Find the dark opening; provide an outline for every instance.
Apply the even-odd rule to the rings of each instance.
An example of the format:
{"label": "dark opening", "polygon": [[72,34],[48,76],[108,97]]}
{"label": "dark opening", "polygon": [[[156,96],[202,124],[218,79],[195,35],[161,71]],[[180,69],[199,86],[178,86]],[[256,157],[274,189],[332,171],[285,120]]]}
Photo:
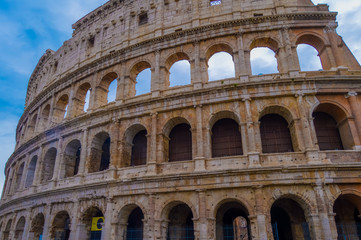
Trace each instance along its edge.
{"label": "dark opening", "polygon": [[318,143],[320,150],[342,150],[344,149],[342,143],[337,124],[333,117],[326,113],[320,112],[314,112],[313,114],[314,120],[314,124],[316,132]]}
{"label": "dark opening", "polygon": [[239,155],[243,155],[242,144],[242,139],[241,135],[239,131],[239,125],[234,120],[230,119],[221,119],[214,124],[212,128],[212,157],[219,157]]}
{"label": "dark opening", "polygon": [[178,205],[172,209],[169,215],[169,220],[168,231],[167,240],[194,240],[194,232],[193,215],[191,209],[185,204],[182,204]]}
{"label": "dark opening", "polygon": [[338,235],[337,240],[352,239],[361,239],[361,221],[360,214],[355,204],[359,203],[359,198],[355,196],[350,195],[348,196],[340,196],[335,202],[333,210],[336,215],[335,219],[337,230]]}
{"label": "dark opening", "polygon": [[270,114],[263,116],[260,120],[261,124],[260,125],[261,136],[263,153],[274,153],[289,152],[293,152],[292,140],[291,137],[290,132],[288,128],[288,122],[282,117],[276,114]]}
{"label": "dark opening", "polygon": [[292,232],[290,223],[290,219],[288,215],[283,209],[276,207],[272,207],[271,210],[271,220],[274,239],[275,240],[289,240],[293,239],[292,236]]}
{"label": "dark opening", "polygon": [[223,240],[232,240],[236,239],[239,240],[243,240],[250,239],[250,237],[248,233],[248,229],[249,223],[248,225],[246,217],[244,214],[242,210],[236,208],[232,208],[225,212],[225,213],[223,217]]}
{"label": "dark opening", "polygon": [[147,146],[147,139],[146,134],[147,136],[147,131],[145,130],[141,130],[143,131],[138,132],[135,136],[132,143],[133,144],[132,149],[131,162],[131,166],[135,166],[142,165],[146,164]]}
{"label": "dark opening", "polygon": [[127,236],[126,240],[142,240],[143,238],[143,222],[144,216],[142,210],[138,207],[139,208],[134,209],[130,215],[128,219],[127,232]]}
{"label": "dark opening", "polygon": [[143,25],[148,23],[148,17],[147,13],[141,13],[139,16],[139,25]]}
{"label": "dark opening", "polygon": [[57,214],[54,220],[53,227],[53,235],[54,239],[64,240],[68,240],[70,236],[70,219],[69,215],[65,212],[62,212]]}
{"label": "dark opening", "polygon": [[79,167],[80,161],[80,159],[81,147],[79,146],[76,153],[75,163],[74,170],[74,174],[73,174],[74,176],[78,174]]}
{"label": "dark opening", "polygon": [[169,143],[169,161],[172,162],[178,161],[191,160],[192,158],[192,136],[190,128],[191,127],[187,124],[180,124],[176,126],[175,126],[170,133],[169,138],[170,138]]}
{"label": "dark opening", "polygon": [[109,168],[110,162],[110,137],[108,137],[104,142],[102,146],[102,150],[101,161],[99,171],[107,170]]}

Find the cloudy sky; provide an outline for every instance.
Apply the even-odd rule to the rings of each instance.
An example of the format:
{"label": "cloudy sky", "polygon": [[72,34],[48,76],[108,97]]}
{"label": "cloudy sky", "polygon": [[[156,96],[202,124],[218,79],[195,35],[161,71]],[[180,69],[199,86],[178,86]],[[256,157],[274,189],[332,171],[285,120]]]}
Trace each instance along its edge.
{"label": "cloudy sky", "polygon": [[[60,1],[42,0],[0,0],[0,27],[1,31],[0,38],[0,81],[1,85],[0,92],[0,142],[1,146],[0,157],[0,188],[2,188],[4,177],[3,168],[8,158],[14,150],[15,136],[15,131],[17,122],[23,111],[28,80],[39,59],[47,49],[57,50],[61,46],[63,42],[71,37],[72,32],[71,25],[87,13],[105,3],[107,0],[64,0]],[[359,14],[361,11],[361,0],[313,0],[314,4],[321,3],[329,3],[331,11],[339,11],[338,19],[339,25],[338,32],[344,39],[360,63],[361,57],[361,18]]]}

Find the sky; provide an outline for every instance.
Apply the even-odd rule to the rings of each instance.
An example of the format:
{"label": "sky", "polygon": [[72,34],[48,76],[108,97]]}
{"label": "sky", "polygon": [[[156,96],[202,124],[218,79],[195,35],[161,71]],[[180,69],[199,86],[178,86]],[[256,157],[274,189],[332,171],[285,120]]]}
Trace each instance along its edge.
{"label": "sky", "polygon": [[[106,2],[106,0],[64,0],[60,1],[42,0],[0,0],[0,85],[0,142],[1,146],[0,155],[0,190],[1,192],[4,180],[4,167],[7,160],[13,152],[15,144],[15,132],[17,123],[24,109],[27,84],[30,77],[41,56],[45,53],[46,49],[51,49],[56,51],[67,39],[71,38],[72,30],[71,25],[83,16]],[[343,38],[360,63],[361,61],[361,18],[359,14],[361,11],[361,0],[313,0],[314,4],[321,3],[326,3],[330,5],[330,10],[339,12],[337,19],[339,26],[337,31]],[[264,53],[254,53],[256,59],[262,55],[269,59],[269,64],[273,59],[273,52]],[[189,76],[190,73],[179,70],[187,68],[187,63],[179,63],[178,71]],[[265,74],[270,69],[264,69],[254,70],[254,74]],[[216,79],[218,76],[217,70],[209,74]],[[171,86],[178,86],[176,81],[171,83]],[[176,69],[174,74],[177,74]]]}

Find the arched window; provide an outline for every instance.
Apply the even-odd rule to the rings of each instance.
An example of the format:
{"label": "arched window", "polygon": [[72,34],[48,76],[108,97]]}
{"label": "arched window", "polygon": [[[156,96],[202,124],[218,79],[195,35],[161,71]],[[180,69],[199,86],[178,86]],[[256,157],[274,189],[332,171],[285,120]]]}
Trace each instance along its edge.
{"label": "arched window", "polygon": [[172,208],[168,216],[169,221],[168,228],[168,234],[167,239],[172,240],[178,240],[176,239],[185,240],[193,240],[195,239],[194,235],[194,231],[193,214],[191,209],[185,204],[180,204]]}
{"label": "arched window", "polygon": [[43,162],[42,175],[41,182],[42,184],[47,183],[53,178],[55,163],[57,152],[58,151],[54,148],[50,148],[46,153]]}
{"label": "arched window", "polygon": [[241,135],[239,131],[239,125],[232,119],[223,119],[219,120],[213,125],[212,130],[212,157],[220,157],[238,155],[243,155],[242,144],[242,139]]}
{"label": "arched window", "polygon": [[269,114],[264,116],[260,119],[261,125],[260,123],[260,128],[262,145],[262,149],[263,153],[276,153],[289,152],[293,152],[293,148],[291,136],[288,127],[288,122],[284,118],[279,115],[275,114]]}
{"label": "arched window", "polygon": [[134,95],[139,95],[147,93],[149,93],[151,89],[151,70],[150,68],[146,68],[139,73],[136,78],[136,84],[135,88],[136,90],[136,94]]}
{"label": "arched window", "polygon": [[51,230],[51,238],[54,239],[69,240],[70,234],[70,219],[69,214],[65,211],[60,211],[62,212],[57,213],[54,219]]}
{"label": "arched window", "polygon": [[42,129],[46,129],[47,124],[49,119],[50,113],[50,104],[47,104],[44,108],[41,114],[41,127]]}
{"label": "arched window", "polygon": [[188,60],[181,60],[176,62],[171,66],[171,67],[169,71],[170,73],[169,79],[170,85],[170,87],[186,85],[191,84],[191,68],[190,64]]}
{"label": "arched window", "polygon": [[127,233],[126,240],[142,240],[143,238],[143,225],[144,215],[142,211],[138,206],[137,208],[133,210],[129,216],[128,220],[127,229]]}
{"label": "arched window", "polygon": [[74,176],[78,174],[80,159],[81,145],[79,140],[73,140],[67,145],[65,149],[62,169],[63,172],[61,177],[65,178]]}
{"label": "arched window", "polygon": [[192,158],[192,136],[190,128],[191,127],[187,124],[183,123],[176,126],[172,129],[169,135],[169,160],[170,162],[187,160],[191,160]]}
{"label": "arched window", "polygon": [[17,173],[16,180],[15,191],[21,188],[21,183],[24,170],[24,168],[25,164],[23,163],[22,163],[19,168]]}
{"label": "arched window", "polygon": [[86,210],[83,214],[81,218],[82,222],[85,226],[85,227],[81,229],[80,235],[84,237],[84,239],[99,240],[101,239],[103,225],[106,220],[101,210],[97,207],[90,207],[90,208]]}
{"label": "arched window", "polygon": [[108,90],[107,101],[108,103],[113,102],[116,100],[117,86],[117,79],[114,79],[109,85]]}
{"label": "arched window", "polygon": [[111,102],[116,100],[117,87],[117,83],[118,75],[114,72],[110,72],[104,76],[100,82],[100,83],[96,88],[96,104],[95,102],[96,107],[103,106]]}
{"label": "arched window", "polygon": [[297,47],[297,54],[299,59],[300,67],[301,71],[313,71],[322,70],[322,67],[321,62],[316,49],[310,45],[306,44],[299,44]]}
{"label": "arched window", "polygon": [[7,223],[7,224],[4,231],[3,230],[2,238],[3,236],[3,240],[10,240],[9,237],[11,229],[12,221],[13,220],[9,220]]}
{"label": "arched window", "polygon": [[109,168],[110,162],[110,139],[109,134],[105,133],[106,132],[101,132],[96,135],[93,140],[91,150],[91,158],[89,166],[89,171],[90,173],[94,172],[103,171]]}
{"label": "arched window", "polygon": [[14,236],[16,240],[22,240],[23,238],[24,231],[25,225],[25,217],[21,217],[18,221],[15,229],[15,236]]}
{"label": "arched window", "polygon": [[75,95],[74,102],[74,106],[73,115],[76,116],[88,111],[89,106],[89,102],[91,91],[91,85],[88,83],[82,83],[84,84],[80,85]]}
{"label": "arched window", "polygon": [[230,78],[234,78],[235,76],[235,67],[232,55],[227,52],[218,52],[214,54],[209,58],[208,63],[208,75],[209,81],[213,81],[223,79]]}
{"label": "arched window", "polygon": [[278,69],[277,60],[275,56],[275,53],[270,48],[264,47],[257,47],[252,49],[250,54],[252,73],[254,75],[270,74],[274,73],[278,73]]}
{"label": "arched window", "polygon": [[68,105],[69,100],[68,95],[63,95],[62,98],[61,96],[55,106],[54,110],[53,121],[57,123],[61,122],[67,115],[67,111]]}
{"label": "arched window", "polygon": [[141,130],[143,131],[138,132],[133,139],[132,145],[133,144],[132,148],[131,159],[131,166],[135,166],[142,165],[146,164],[147,150],[147,131],[145,130]]}
{"label": "arched window", "polygon": [[44,227],[45,219],[43,214],[41,213],[38,214],[34,217],[31,224],[30,232],[34,234],[35,239],[42,239],[42,236]]}
{"label": "arched window", "polygon": [[313,114],[314,120],[314,124],[316,132],[318,143],[320,150],[343,150],[343,147],[341,139],[338,128],[337,123],[333,117],[326,113],[320,112],[314,112]]}
{"label": "arched window", "polygon": [[85,99],[83,111],[86,112],[88,111],[89,107],[90,97],[91,91],[92,90],[88,89],[85,96]]}
{"label": "arched window", "polygon": [[35,133],[35,129],[37,121],[38,116],[36,113],[32,118],[28,126],[28,133],[30,137]]}
{"label": "arched window", "polygon": [[27,170],[27,174],[25,184],[25,188],[27,188],[33,184],[33,182],[35,174],[36,166],[38,157],[36,156],[34,156],[31,160]]}

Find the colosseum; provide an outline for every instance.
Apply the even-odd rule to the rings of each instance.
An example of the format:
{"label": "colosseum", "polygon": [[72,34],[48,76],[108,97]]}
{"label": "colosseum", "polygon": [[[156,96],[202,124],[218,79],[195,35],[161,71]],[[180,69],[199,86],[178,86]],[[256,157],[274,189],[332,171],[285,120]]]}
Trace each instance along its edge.
{"label": "colosseum", "polygon": [[[25,108],[16,129],[16,147],[5,167],[6,180],[0,205],[0,239],[7,240],[69,240],[240,240],[361,239],[361,96],[361,67],[337,32],[336,14],[324,4],[315,5],[309,0],[110,0],[73,24],[73,36],[56,51],[49,50],[42,56],[29,80]],[[267,48],[273,51],[277,65],[277,72],[270,74],[252,74],[251,51],[257,48]],[[230,57],[235,72],[232,76],[214,80],[209,73],[210,59],[220,53]],[[313,46],[323,67],[314,71],[301,71],[298,48],[300,44]],[[188,63],[189,82],[175,83],[171,67],[181,61]],[[139,91],[140,74],[149,71],[149,90]]]}

